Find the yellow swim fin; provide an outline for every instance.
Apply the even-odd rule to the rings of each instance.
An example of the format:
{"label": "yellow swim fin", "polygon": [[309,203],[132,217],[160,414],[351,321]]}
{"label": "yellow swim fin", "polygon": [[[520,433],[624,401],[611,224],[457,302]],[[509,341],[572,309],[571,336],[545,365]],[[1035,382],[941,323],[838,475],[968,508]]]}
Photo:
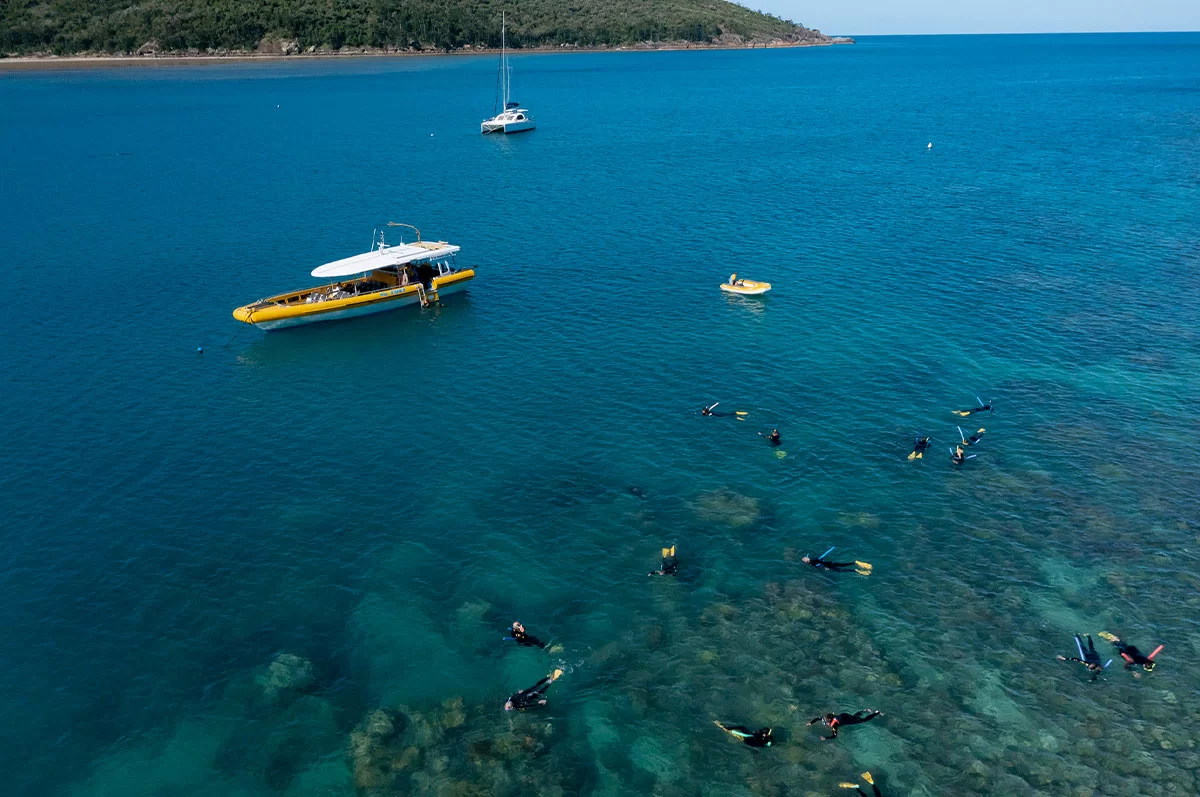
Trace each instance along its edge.
{"label": "yellow swim fin", "polygon": [[738,416],[748,416],[749,413],[746,411],[737,411],[734,413]]}
{"label": "yellow swim fin", "polygon": [[856,569],[855,573],[865,576],[871,576],[871,570]]}
{"label": "yellow swim fin", "polygon": [[951,412],[957,416],[964,417],[968,417],[971,413],[968,411],[955,410]]}
{"label": "yellow swim fin", "polygon": [[923,459],[923,452],[916,452],[915,458],[918,459]]}
{"label": "yellow swim fin", "polygon": [[869,771],[862,773],[861,777],[869,784],[874,785],[874,781],[873,777]]}
{"label": "yellow swim fin", "polygon": [[671,553],[671,548],[661,548],[661,554],[662,558],[667,558]]}
{"label": "yellow swim fin", "polygon": [[976,433],[976,434],[980,434],[980,435],[986,432],[986,428],[979,428]]}
{"label": "yellow swim fin", "polygon": [[849,789],[857,789],[858,785],[855,783],[846,782],[842,782],[838,784],[838,788]]}
{"label": "yellow swim fin", "polygon": [[873,568],[872,563],[855,560],[855,564],[860,567],[867,570],[872,570]]}
{"label": "yellow swim fin", "polygon": [[1114,642],[1118,640],[1118,637],[1108,632],[1101,632],[1097,633],[1097,637],[1098,636],[1107,640],[1107,641]]}
{"label": "yellow swim fin", "polygon": [[782,459],[786,457],[786,451],[781,450],[777,450],[776,453],[777,458]]}
{"label": "yellow swim fin", "polygon": [[552,680],[556,680],[565,672],[561,669],[555,669],[552,674]]}
{"label": "yellow swim fin", "polygon": [[907,459],[910,461],[914,460],[918,456],[918,452],[914,451],[908,455]]}
{"label": "yellow swim fin", "polygon": [[675,546],[673,545],[672,545],[669,550],[669,555],[671,556],[675,556],[676,550]]}

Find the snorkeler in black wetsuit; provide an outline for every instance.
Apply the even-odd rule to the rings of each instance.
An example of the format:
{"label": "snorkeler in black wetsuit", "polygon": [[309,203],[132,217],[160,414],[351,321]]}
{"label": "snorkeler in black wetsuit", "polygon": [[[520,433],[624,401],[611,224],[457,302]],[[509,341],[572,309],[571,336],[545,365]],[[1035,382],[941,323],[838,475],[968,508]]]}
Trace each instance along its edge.
{"label": "snorkeler in black wetsuit", "polygon": [[956,427],[960,433],[961,445],[964,447],[968,447],[976,444],[981,441],[982,436],[986,431],[986,429],[980,427],[973,435],[968,438],[964,436],[961,427]]}
{"label": "snorkeler in black wetsuit", "polygon": [[669,548],[662,548],[662,563],[660,569],[648,573],[648,576],[673,576],[677,574],[678,568],[678,561],[675,552],[675,547],[674,545]]}
{"label": "snorkeler in black wetsuit", "polygon": [[760,431],[758,434],[763,437],[773,446],[779,446],[781,443],[781,438],[778,429],[772,429],[771,433],[767,435],[763,435]]}
{"label": "snorkeler in black wetsuit", "polygon": [[919,459],[923,458],[923,454],[927,449],[932,439],[926,436],[916,438],[914,444],[912,452],[908,456],[909,460]]}
{"label": "snorkeler in black wetsuit", "polygon": [[1139,665],[1147,672],[1152,672],[1156,665],[1153,659],[1165,646],[1161,644],[1148,655],[1144,654],[1135,646],[1127,644],[1114,635],[1106,632],[1102,632],[1098,635],[1112,642],[1117,649],[1119,653],[1126,662],[1125,669],[1130,671],[1134,666]]}
{"label": "snorkeler in black wetsuit", "polygon": [[505,711],[517,710],[522,711],[544,705],[548,702],[544,694],[547,688],[563,674],[562,669],[557,669],[540,680],[534,685],[526,689],[520,690],[509,697],[505,705]]}
{"label": "snorkeler in black wetsuit", "polygon": [[825,559],[837,546],[831,548],[821,555],[816,557],[806,555],[802,557],[801,561],[817,569],[825,569],[834,572],[842,572],[853,570],[861,575],[870,576],[873,566],[869,563],[856,560],[852,562],[832,562]]}
{"label": "snorkeler in black wetsuit", "polygon": [[968,459],[975,458],[975,455],[966,455],[964,447],[960,443],[952,453],[951,460],[954,465],[960,466]]}
{"label": "snorkeler in black wetsuit", "polygon": [[745,411],[736,411],[732,413],[715,411],[716,407],[721,403],[717,402],[710,405],[704,406],[700,411],[701,415],[707,417],[735,417],[740,420],[744,420],[749,413]]}
{"label": "snorkeler in black wetsuit", "polygon": [[839,727],[867,722],[878,716],[883,712],[873,710],[861,710],[852,714],[844,712],[837,714],[830,713],[814,718],[807,723],[810,726],[820,721],[831,729],[831,735],[827,737],[821,736],[822,741],[837,739]]}
{"label": "snorkeler in black wetsuit", "polygon": [[993,403],[990,401],[985,403],[977,397],[977,401],[979,401],[979,406],[966,410],[952,410],[953,414],[963,417],[967,417],[974,414],[982,412],[989,412],[994,413]]}
{"label": "snorkeler in black wetsuit", "polygon": [[1082,644],[1083,637],[1076,633],[1074,637],[1080,654],[1080,658],[1072,657],[1055,656],[1059,661],[1080,663],[1084,665],[1091,674],[1091,682],[1096,681],[1111,661],[1102,665],[1100,656],[1095,649],[1091,635],[1086,635],[1087,643],[1086,651]]}
{"label": "snorkeler in black wetsuit", "polygon": [[757,731],[753,731],[743,726],[726,726],[718,721],[714,721],[715,725],[736,738],[740,739],[744,744],[754,747],[770,747],[773,743],[772,728],[762,728]]}
{"label": "snorkeler in black wetsuit", "polygon": [[[861,774],[862,779],[868,783],[872,788],[874,797],[882,797],[882,794],[871,773],[868,771]],[[860,797],[872,797],[865,792],[859,784],[851,782],[843,782],[838,784],[840,788],[849,789],[855,789]]]}
{"label": "snorkeler in black wetsuit", "polygon": [[532,635],[527,634],[524,627],[521,623],[514,621],[508,631],[509,636],[505,639],[517,642],[521,646],[525,646],[541,648],[545,649],[548,645]]}

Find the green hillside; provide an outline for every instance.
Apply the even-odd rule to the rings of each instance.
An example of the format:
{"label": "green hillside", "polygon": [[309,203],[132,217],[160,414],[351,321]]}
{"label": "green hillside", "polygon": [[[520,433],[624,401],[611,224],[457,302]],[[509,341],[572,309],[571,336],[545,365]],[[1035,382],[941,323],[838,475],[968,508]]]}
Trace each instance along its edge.
{"label": "green hillside", "polygon": [[200,51],[279,49],[273,42],[284,42],[287,53],[310,48],[452,49],[499,46],[501,8],[507,12],[510,44],[517,47],[569,45],[590,46],[631,44],[644,41],[737,42],[737,36],[746,41],[829,41],[818,32],[723,0],[423,0],[0,0],[0,53],[133,53],[148,43],[161,51]]}

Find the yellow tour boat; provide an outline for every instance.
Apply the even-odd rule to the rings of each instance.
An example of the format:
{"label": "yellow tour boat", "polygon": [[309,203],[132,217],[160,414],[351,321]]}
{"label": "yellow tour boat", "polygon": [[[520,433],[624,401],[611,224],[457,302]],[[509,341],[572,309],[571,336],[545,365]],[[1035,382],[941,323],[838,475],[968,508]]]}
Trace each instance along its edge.
{"label": "yellow tour boat", "polygon": [[770,291],[772,287],[770,283],[743,279],[739,279],[736,273],[732,274],[727,282],[721,284],[720,288],[724,291],[735,294],[750,295],[760,295]]}
{"label": "yellow tour boat", "polygon": [[408,227],[416,232],[417,240],[411,243],[387,244],[383,229],[377,229],[372,250],[368,252],[322,265],[311,272],[313,277],[338,280],[321,286],[265,298],[233,310],[233,318],[267,331],[316,322],[349,318],[416,304],[427,306],[444,296],[464,290],[475,275],[474,269],[457,269],[454,257],[461,247],[442,241],[422,241],[419,230],[411,225],[389,222],[387,227]]}

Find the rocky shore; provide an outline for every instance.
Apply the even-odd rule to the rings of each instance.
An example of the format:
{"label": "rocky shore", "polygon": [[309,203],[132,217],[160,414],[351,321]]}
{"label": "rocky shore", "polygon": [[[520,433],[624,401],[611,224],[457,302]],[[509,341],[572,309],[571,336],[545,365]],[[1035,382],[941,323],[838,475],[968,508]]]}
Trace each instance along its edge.
{"label": "rocky shore", "polygon": [[[0,58],[0,69],[42,69],[174,64],[189,65],[235,61],[286,61],[319,58],[492,55],[500,53],[497,49],[465,45],[461,48],[441,49],[410,47],[344,47],[336,50],[326,46],[302,47],[296,40],[264,40],[253,50],[208,49],[165,50],[155,41],[146,42],[134,52],[116,53],[90,51],[64,55],[46,52]],[[761,49],[822,46],[836,44],[853,44],[855,39],[848,37],[830,37],[810,29],[798,29],[797,33],[782,38],[748,39],[732,34],[723,35],[709,42],[679,41],[646,41],[628,45],[587,47],[571,44],[528,47],[513,51],[520,54],[541,53]]]}

